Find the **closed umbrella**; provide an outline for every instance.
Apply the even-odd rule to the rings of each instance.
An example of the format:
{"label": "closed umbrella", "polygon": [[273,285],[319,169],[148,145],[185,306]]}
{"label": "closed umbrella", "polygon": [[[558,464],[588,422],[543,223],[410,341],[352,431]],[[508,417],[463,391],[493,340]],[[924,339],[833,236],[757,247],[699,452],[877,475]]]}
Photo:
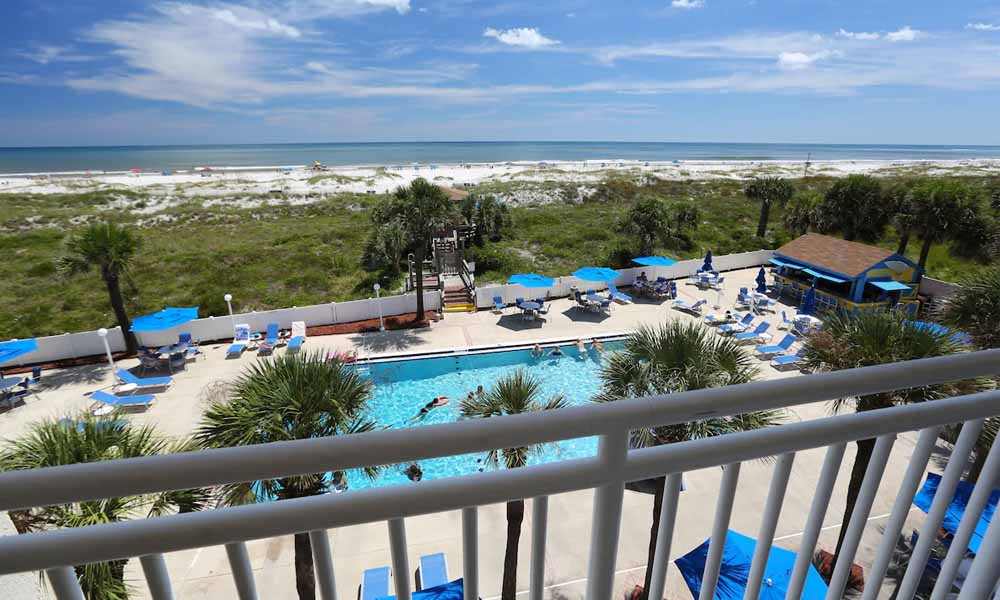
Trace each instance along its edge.
{"label": "closed umbrella", "polygon": [[815,288],[810,287],[804,294],[802,301],[798,311],[801,314],[809,315],[814,313],[816,308]]}
{"label": "closed umbrella", "polygon": [[766,279],[766,275],[765,271],[763,267],[761,267],[756,278],[757,286],[756,291],[760,293],[767,293]]}
{"label": "closed umbrella", "polygon": [[712,263],[712,254],[711,250],[707,250],[705,257],[704,262],[700,270],[701,271],[708,271],[710,272],[714,270]]}

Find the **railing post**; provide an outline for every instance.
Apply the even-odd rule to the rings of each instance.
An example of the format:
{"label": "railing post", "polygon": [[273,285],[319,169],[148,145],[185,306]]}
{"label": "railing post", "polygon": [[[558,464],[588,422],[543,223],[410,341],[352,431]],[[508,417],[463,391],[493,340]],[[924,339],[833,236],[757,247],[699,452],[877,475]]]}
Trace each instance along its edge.
{"label": "railing post", "polygon": [[45,571],[57,599],[60,600],[85,600],[85,598],[73,567],[57,567]]}
{"label": "railing post", "polygon": [[877,440],[863,479],[859,493],[850,518],[828,589],[827,600],[839,600],[843,596],[857,550],[892,448],[895,440],[895,434],[880,436]]}
{"label": "railing post", "polygon": [[248,552],[245,543],[241,542],[225,544],[227,556],[237,590],[238,600],[256,600],[257,596],[254,578]]}
{"label": "railing post", "polygon": [[[607,600],[613,596],[614,577],[620,528],[624,488],[624,481],[617,478],[596,488],[594,498],[586,596],[587,600]],[[620,473],[624,465],[628,450],[629,432],[625,429],[602,435],[599,442],[598,455],[603,471],[613,477]]]}
{"label": "railing post", "polygon": [[802,539],[788,587],[786,598],[792,599],[801,597],[809,567],[811,566],[812,557],[823,523],[837,476],[846,448],[846,443],[839,443],[828,447],[805,528],[802,535]]}
{"label": "railing post", "polygon": [[744,600],[757,600],[759,594],[783,502],[795,456],[795,453],[787,453],[780,456],[774,468],[760,529],[757,538],[756,545],[744,598]]}
{"label": "railing post", "polygon": [[909,513],[911,505],[942,427],[931,427],[921,431],[902,483],[897,493],[896,500],[882,535],[872,566],[866,579],[862,600],[876,600],[897,543],[899,534]]}
{"label": "railing post", "polygon": [[532,499],[532,514],[531,555],[529,583],[529,600],[542,600],[544,588],[545,562],[545,553],[547,530],[547,518],[548,496],[542,496]]}
{"label": "railing post", "polygon": [[325,600],[336,600],[337,596],[332,555],[328,534],[326,530],[315,530],[308,533],[309,537],[316,577],[320,592],[320,599]]}
{"label": "railing post", "polygon": [[479,600],[478,566],[478,531],[477,506],[462,509],[463,545],[463,572],[464,600]]}
{"label": "railing post", "polygon": [[733,463],[725,465],[716,507],[711,537],[702,579],[702,585],[699,596],[699,600],[713,600],[715,596],[724,548],[740,471],[741,463]]}
{"label": "railing post", "polygon": [[396,598],[400,600],[411,600],[410,574],[408,562],[405,523],[404,518],[392,518],[388,522],[393,575],[393,580],[395,584]]}
{"label": "railing post", "polygon": [[[993,442],[982,471],[968,502],[958,528],[951,542],[950,548],[943,563],[930,600],[944,600],[950,591],[955,577],[968,548],[969,541],[975,531],[981,516],[990,498],[992,491],[1000,480],[1000,443]],[[994,516],[994,520],[1000,517]]]}
{"label": "railing post", "polygon": [[683,473],[672,473],[667,475],[661,509],[651,579],[650,588],[648,598],[661,599],[663,595],[676,517],[679,493],[681,488]]}
{"label": "railing post", "polygon": [[990,597],[996,586],[1000,577],[1000,518],[993,518],[987,530],[961,590],[958,600],[979,600]]}
{"label": "railing post", "polygon": [[974,447],[984,423],[984,418],[965,422],[953,448],[930,509],[920,530],[918,541],[913,550],[897,596],[897,600],[912,600],[922,577],[938,530],[964,471],[968,457]]}
{"label": "railing post", "polygon": [[162,554],[140,556],[140,562],[151,596],[153,600],[174,600],[169,574]]}

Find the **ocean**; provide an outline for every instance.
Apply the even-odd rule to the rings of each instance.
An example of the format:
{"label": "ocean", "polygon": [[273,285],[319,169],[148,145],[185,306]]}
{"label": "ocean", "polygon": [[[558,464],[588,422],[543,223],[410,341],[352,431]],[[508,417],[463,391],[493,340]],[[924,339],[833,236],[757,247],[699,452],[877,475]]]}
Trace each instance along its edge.
{"label": "ocean", "polygon": [[450,164],[469,162],[621,160],[663,161],[682,160],[787,160],[804,161],[808,156],[815,160],[953,160],[983,158],[1000,158],[1000,146],[785,144],[717,143],[542,142],[375,142],[365,143],[151,146],[0,148],[0,174],[72,171],[124,171],[135,168],[155,171],[185,169],[202,166],[221,167],[267,167],[307,165],[317,161],[327,165],[367,165]]}

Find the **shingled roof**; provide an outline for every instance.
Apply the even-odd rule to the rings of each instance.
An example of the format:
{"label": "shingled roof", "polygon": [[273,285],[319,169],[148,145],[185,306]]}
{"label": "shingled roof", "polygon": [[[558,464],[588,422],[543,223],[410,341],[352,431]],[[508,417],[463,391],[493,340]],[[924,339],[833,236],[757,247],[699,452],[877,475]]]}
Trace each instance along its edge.
{"label": "shingled roof", "polygon": [[816,266],[822,269],[852,277],[856,276],[894,255],[892,251],[881,248],[814,233],[808,233],[786,244],[777,250],[776,253],[801,262]]}

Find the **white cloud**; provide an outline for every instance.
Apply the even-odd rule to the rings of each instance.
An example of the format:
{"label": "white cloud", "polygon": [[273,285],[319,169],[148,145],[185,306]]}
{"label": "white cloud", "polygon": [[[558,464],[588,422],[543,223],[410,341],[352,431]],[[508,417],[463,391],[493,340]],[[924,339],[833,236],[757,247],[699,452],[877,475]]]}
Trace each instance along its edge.
{"label": "white cloud", "polygon": [[895,32],[889,32],[885,34],[885,39],[892,42],[902,42],[913,41],[922,36],[924,32],[910,28],[909,26],[905,26]]}
{"label": "white cloud", "polygon": [[778,64],[781,68],[794,70],[806,68],[815,62],[833,56],[835,52],[825,50],[809,54],[802,52],[783,52],[778,55]]}
{"label": "white cloud", "polygon": [[73,49],[65,46],[43,45],[38,45],[30,50],[18,52],[19,55],[40,64],[44,65],[56,62],[80,62],[92,60],[92,57],[82,55],[74,53]]}
{"label": "white cloud", "polygon": [[612,64],[619,60],[668,58],[681,59],[761,59],[772,60],[783,52],[813,53],[827,48],[828,42],[822,35],[798,32],[789,33],[772,33],[746,34],[713,38],[703,38],[651,43],[629,46],[609,46],[596,49],[592,53],[598,61],[607,64]]}
{"label": "white cloud", "polygon": [[969,30],[984,31],[996,32],[1000,32],[1000,25],[996,24],[992,24],[979,22],[980,23],[970,23],[966,24],[965,29]]}
{"label": "white cloud", "polygon": [[327,18],[343,18],[394,10],[399,14],[407,14],[410,10],[410,0],[286,0],[279,12],[289,21],[303,21]]}
{"label": "white cloud", "polygon": [[504,30],[498,30],[494,28],[487,28],[484,32],[484,37],[494,38],[500,42],[507,45],[531,49],[536,49],[555,45],[561,42],[544,37],[536,28],[529,28],[523,27]]}
{"label": "white cloud", "polygon": [[868,41],[880,39],[881,35],[877,32],[855,32],[847,31],[841,27],[836,35],[843,38]]}
{"label": "white cloud", "polygon": [[671,7],[681,9],[694,9],[703,8],[705,4],[704,0],[672,0]]}
{"label": "white cloud", "polygon": [[[212,11],[212,17],[235,28],[251,31],[256,31],[294,38],[301,37],[301,32],[295,27],[281,23],[273,18],[261,16],[257,11],[227,8]],[[236,11],[240,12],[239,16]]]}

